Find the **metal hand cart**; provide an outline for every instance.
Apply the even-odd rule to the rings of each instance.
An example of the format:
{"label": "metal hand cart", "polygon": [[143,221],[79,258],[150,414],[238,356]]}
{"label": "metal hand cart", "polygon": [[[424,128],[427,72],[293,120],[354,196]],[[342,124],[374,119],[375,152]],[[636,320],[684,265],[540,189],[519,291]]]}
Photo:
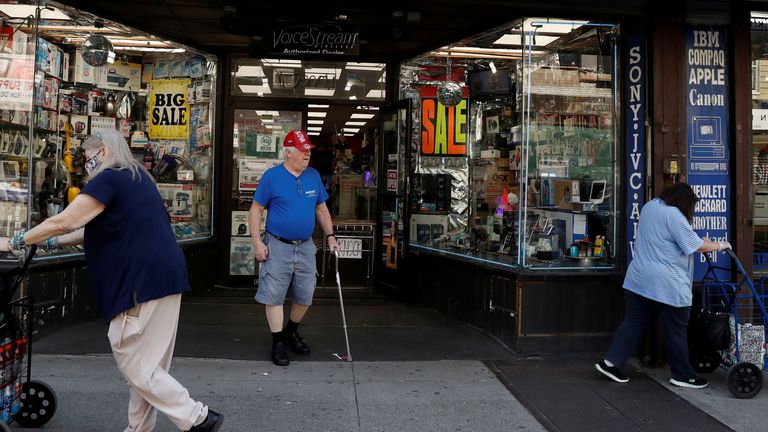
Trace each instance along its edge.
{"label": "metal hand cart", "polygon": [[715,350],[705,344],[692,347],[691,352],[691,363],[696,372],[709,373],[720,367],[727,369],[727,385],[730,392],[737,398],[751,398],[759,393],[763,385],[763,373],[768,365],[768,359],[765,354],[766,328],[768,321],[768,313],[765,306],[768,299],[768,291],[761,280],[760,285],[755,285],[734,252],[729,249],[725,252],[733,263],[738,274],[735,282],[724,280],[718,275],[718,270],[730,273],[731,269],[715,265],[707,254],[708,268],[702,281],[702,301],[703,309],[711,313],[721,313],[730,314],[728,318],[731,336],[729,348],[722,350]]}
{"label": "metal hand cart", "polygon": [[53,416],[56,410],[57,402],[56,395],[50,387],[43,382],[31,380],[31,361],[32,333],[34,321],[34,301],[29,295],[13,300],[25,276],[36,250],[36,246],[32,246],[28,250],[22,265],[0,275],[0,431],[11,432],[8,424],[14,421],[23,427],[36,428],[45,425]]}

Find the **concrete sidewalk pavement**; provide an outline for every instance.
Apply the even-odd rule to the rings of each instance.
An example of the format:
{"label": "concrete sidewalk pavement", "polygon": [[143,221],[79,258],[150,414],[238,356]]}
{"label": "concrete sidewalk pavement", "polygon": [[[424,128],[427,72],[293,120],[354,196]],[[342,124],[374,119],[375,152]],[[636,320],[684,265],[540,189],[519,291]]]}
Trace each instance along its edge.
{"label": "concrete sidewalk pavement", "polygon": [[[545,430],[480,361],[466,360],[391,362],[309,362],[294,361],[286,368],[274,366],[271,362],[221,359],[175,358],[171,373],[187,387],[192,396],[226,416],[222,432],[289,431],[379,432],[402,431],[541,431]],[[32,379],[44,382],[52,387],[58,398],[57,410],[52,420],[40,430],[51,432],[98,432],[121,431],[126,426],[128,390],[110,355],[34,355]],[[156,432],[175,431],[174,426],[160,413]],[[13,424],[12,430],[24,430]]]}
{"label": "concrete sidewalk pavement", "polygon": [[[598,432],[713,430],[696,426],[704,424],[746,432],[762,432],[768,421],[768,389],[749,400],[734,399],[726,389],[724,370],[710,375],[711,387],[705,390],[677,389],[668,385],[668,368],[644,368],[635,363],[626,372],[634,378],[629,384],[615,384],[595,371],[593,364],[600,354],[568,353],[537,355],[513,353],[483,331],[424,307],[392,303],[347,306],[347,318],[354,363],[341,362],[332,354],[345,352],[338,307],[334,304],[317,305],[302,325],[302,334],[312,342],[313,352],[308,357],[293,356],[289,368],[273,366],[267,350],[271,339],[260,306],[238,303],[184,302],[172,372],[196,397],[227,416],[223,431],[298,431],[391,432],[469,431],[486,432],[531,431]],[[58,394],[58,412],[41,431],[98,432],[122,431],[125,426],[128,391],[109,351],[105,323],[98,320],[71,325],[34,342],[32,379],[44,381]],[[160,414],[157,432],[174,431],[173,425]]]}

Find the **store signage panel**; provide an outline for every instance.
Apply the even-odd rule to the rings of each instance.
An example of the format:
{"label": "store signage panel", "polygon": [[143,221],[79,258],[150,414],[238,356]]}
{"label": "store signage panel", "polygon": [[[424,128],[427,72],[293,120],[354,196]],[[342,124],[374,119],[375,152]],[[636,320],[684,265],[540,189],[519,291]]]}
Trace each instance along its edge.
{"label": "store signage panel", "polygon": [[458,156],[465,157],[467,153],[468,123],[468,99],[462,99],[456,106],[446,107],[436,98],[421,98],[421,140],[420,151],[421,155],[447,157]]}
{"label": "store signage panel", "polygon": [[339,253],[339,258],[360,259],[362,258],[362,239],[350,238],[339,237],[338,242],[340,250]]}
{"label": "store signage panel", "polygon": [[768,32],[768,18],[762,17],[756,17],[752,16],[751,19],[751,32]]}
{"label": "store signage panel", "polygon": [[359,31],[359,24],[354,22],[299,23],[293,22],[277,22],[272,32],[271,53],[277,55],[300,56],[315,55],[340,56],[354,56],[359,55],[360,36]]}
{"label": "store signage panel", "polygon": [[189,140],[189,118],[190,110],[187,98],[187,90],[192,80],[154,80],[150,82],[149,131],[149,139],[176,139]]}
{"label": "store signage panel", "polygon": [[625,60],[627,67],[627,73],[624,80],[625,84],[624,94],[628,96],[628,102],[625,109],[626,127],[626,175],[625,179],[626,185],[627,243],[627,262],[629,263],[634,257],[637,228],[641,209],[645,202],[646,137],[645,123],[646,115],[646,86],[645,59],[646,55],[644,38],[640,35],[632,35],[627,38],[627,50]]}
{"label": "store signage panel", "polygon": [[[705,236],[714,241],[730,241],[730,205],[729,146],[728,81],[727,48],[728,44],[726,26],[688,26],[685,33],[686,47],[685,57],[686,61],[687,153],[687,180],[699,198],[694,215],[693,227],[700,236]],[[700,281],[708,267],[704,256],[697,253],[693,278]],[[722,267],[730,267],[730,260],[721,259],[718,265]],[[712,257],[716,262],[725,256],[716,252]],[[722,272],[720,276],[727,280],[728,272]]]}
{"label": "store signage panel", "polygon": [[752,109],[752,130],[768,130],[768,109]]}
{"label": "store signage panel", "polygon": [[387,170],[387,191],[393,192],[397,192],[397,179],[398,177],[397,170],[393,169],[389,169],[391,170]]}

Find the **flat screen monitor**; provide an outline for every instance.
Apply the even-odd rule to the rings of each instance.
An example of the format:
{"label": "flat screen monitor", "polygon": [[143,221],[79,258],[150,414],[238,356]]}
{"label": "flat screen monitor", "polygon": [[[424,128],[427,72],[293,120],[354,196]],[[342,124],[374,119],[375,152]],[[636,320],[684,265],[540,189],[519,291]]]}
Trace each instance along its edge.
{"label": "flat screen monitor", "polygon": [[593,204],[599,204],[603,203],[604,197],[605,196],[606,180],[594,180],[592,183],[589,202]]}
{"label": "flat screen monitor", "polygon": [[470,91],[470,98],[474,100],[479,100],[489,98],[514,94],[514,84],[511,79],[510,72],[506,70],[497,70],[495,74],[489,70],[480,70],[476,71],[470,71],[467,78]]}

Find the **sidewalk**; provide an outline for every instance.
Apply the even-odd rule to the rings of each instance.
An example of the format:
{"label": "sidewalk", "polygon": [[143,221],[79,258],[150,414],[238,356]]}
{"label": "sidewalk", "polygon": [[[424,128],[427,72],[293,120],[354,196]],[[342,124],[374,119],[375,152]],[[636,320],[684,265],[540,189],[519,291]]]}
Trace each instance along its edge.
{"label": "sidewalk", "polygon": [[[634,364],[627,372],[633,380],[625,385],[613,383],[594,371],[593,364],[598,354],[516,355],[481,330],[424,307],[391,302],[374,305],[346,305],[353,362],[340,362],[333,354],[346,352],[337,304],[315,304],[300,330],[314,349],[309,357],[292,356],[289,368],[275,367],[268,359],[270,336],[258,305],[184,301],[172,372],[196,397],[227,416],[224,431],[348,431],[352,432],[436,431],[608,431],[762,431],[768,422],[768,389],[749,401],[734,399],[725,387],[725,371],[718,371],[710,377],[711,387],[705,390],[680,390],[666,384],[667,368],[644,369]],[[59,410],[43,431],[121,431],[125,426],[128,391],[109,353],[105,324],[97,320],[72,326],[38,340],[34,346],[33,378],[48,383],[58,394]],[[163,416],[159,416],[158,432],[175,430]]]}
{"label": "sidewalk", "polygon": [[[294,362],[287,368],[276,367],[270,362],[176,358],[173,367],[173,375],[188,387],[190,394],[225,415],[223,431],[337,432],[446,431],[541,431],[545,430],[480,361],[391,362]],[[99,432],[122,431],[125,426],[128,391],[110,356],[68,356],[40,355],[35,358],[34,376],[52,387],[58,396],[58,409],[52,420],[41,430],[52,432]],[[160,414],[156,432],[177,430]]]}

